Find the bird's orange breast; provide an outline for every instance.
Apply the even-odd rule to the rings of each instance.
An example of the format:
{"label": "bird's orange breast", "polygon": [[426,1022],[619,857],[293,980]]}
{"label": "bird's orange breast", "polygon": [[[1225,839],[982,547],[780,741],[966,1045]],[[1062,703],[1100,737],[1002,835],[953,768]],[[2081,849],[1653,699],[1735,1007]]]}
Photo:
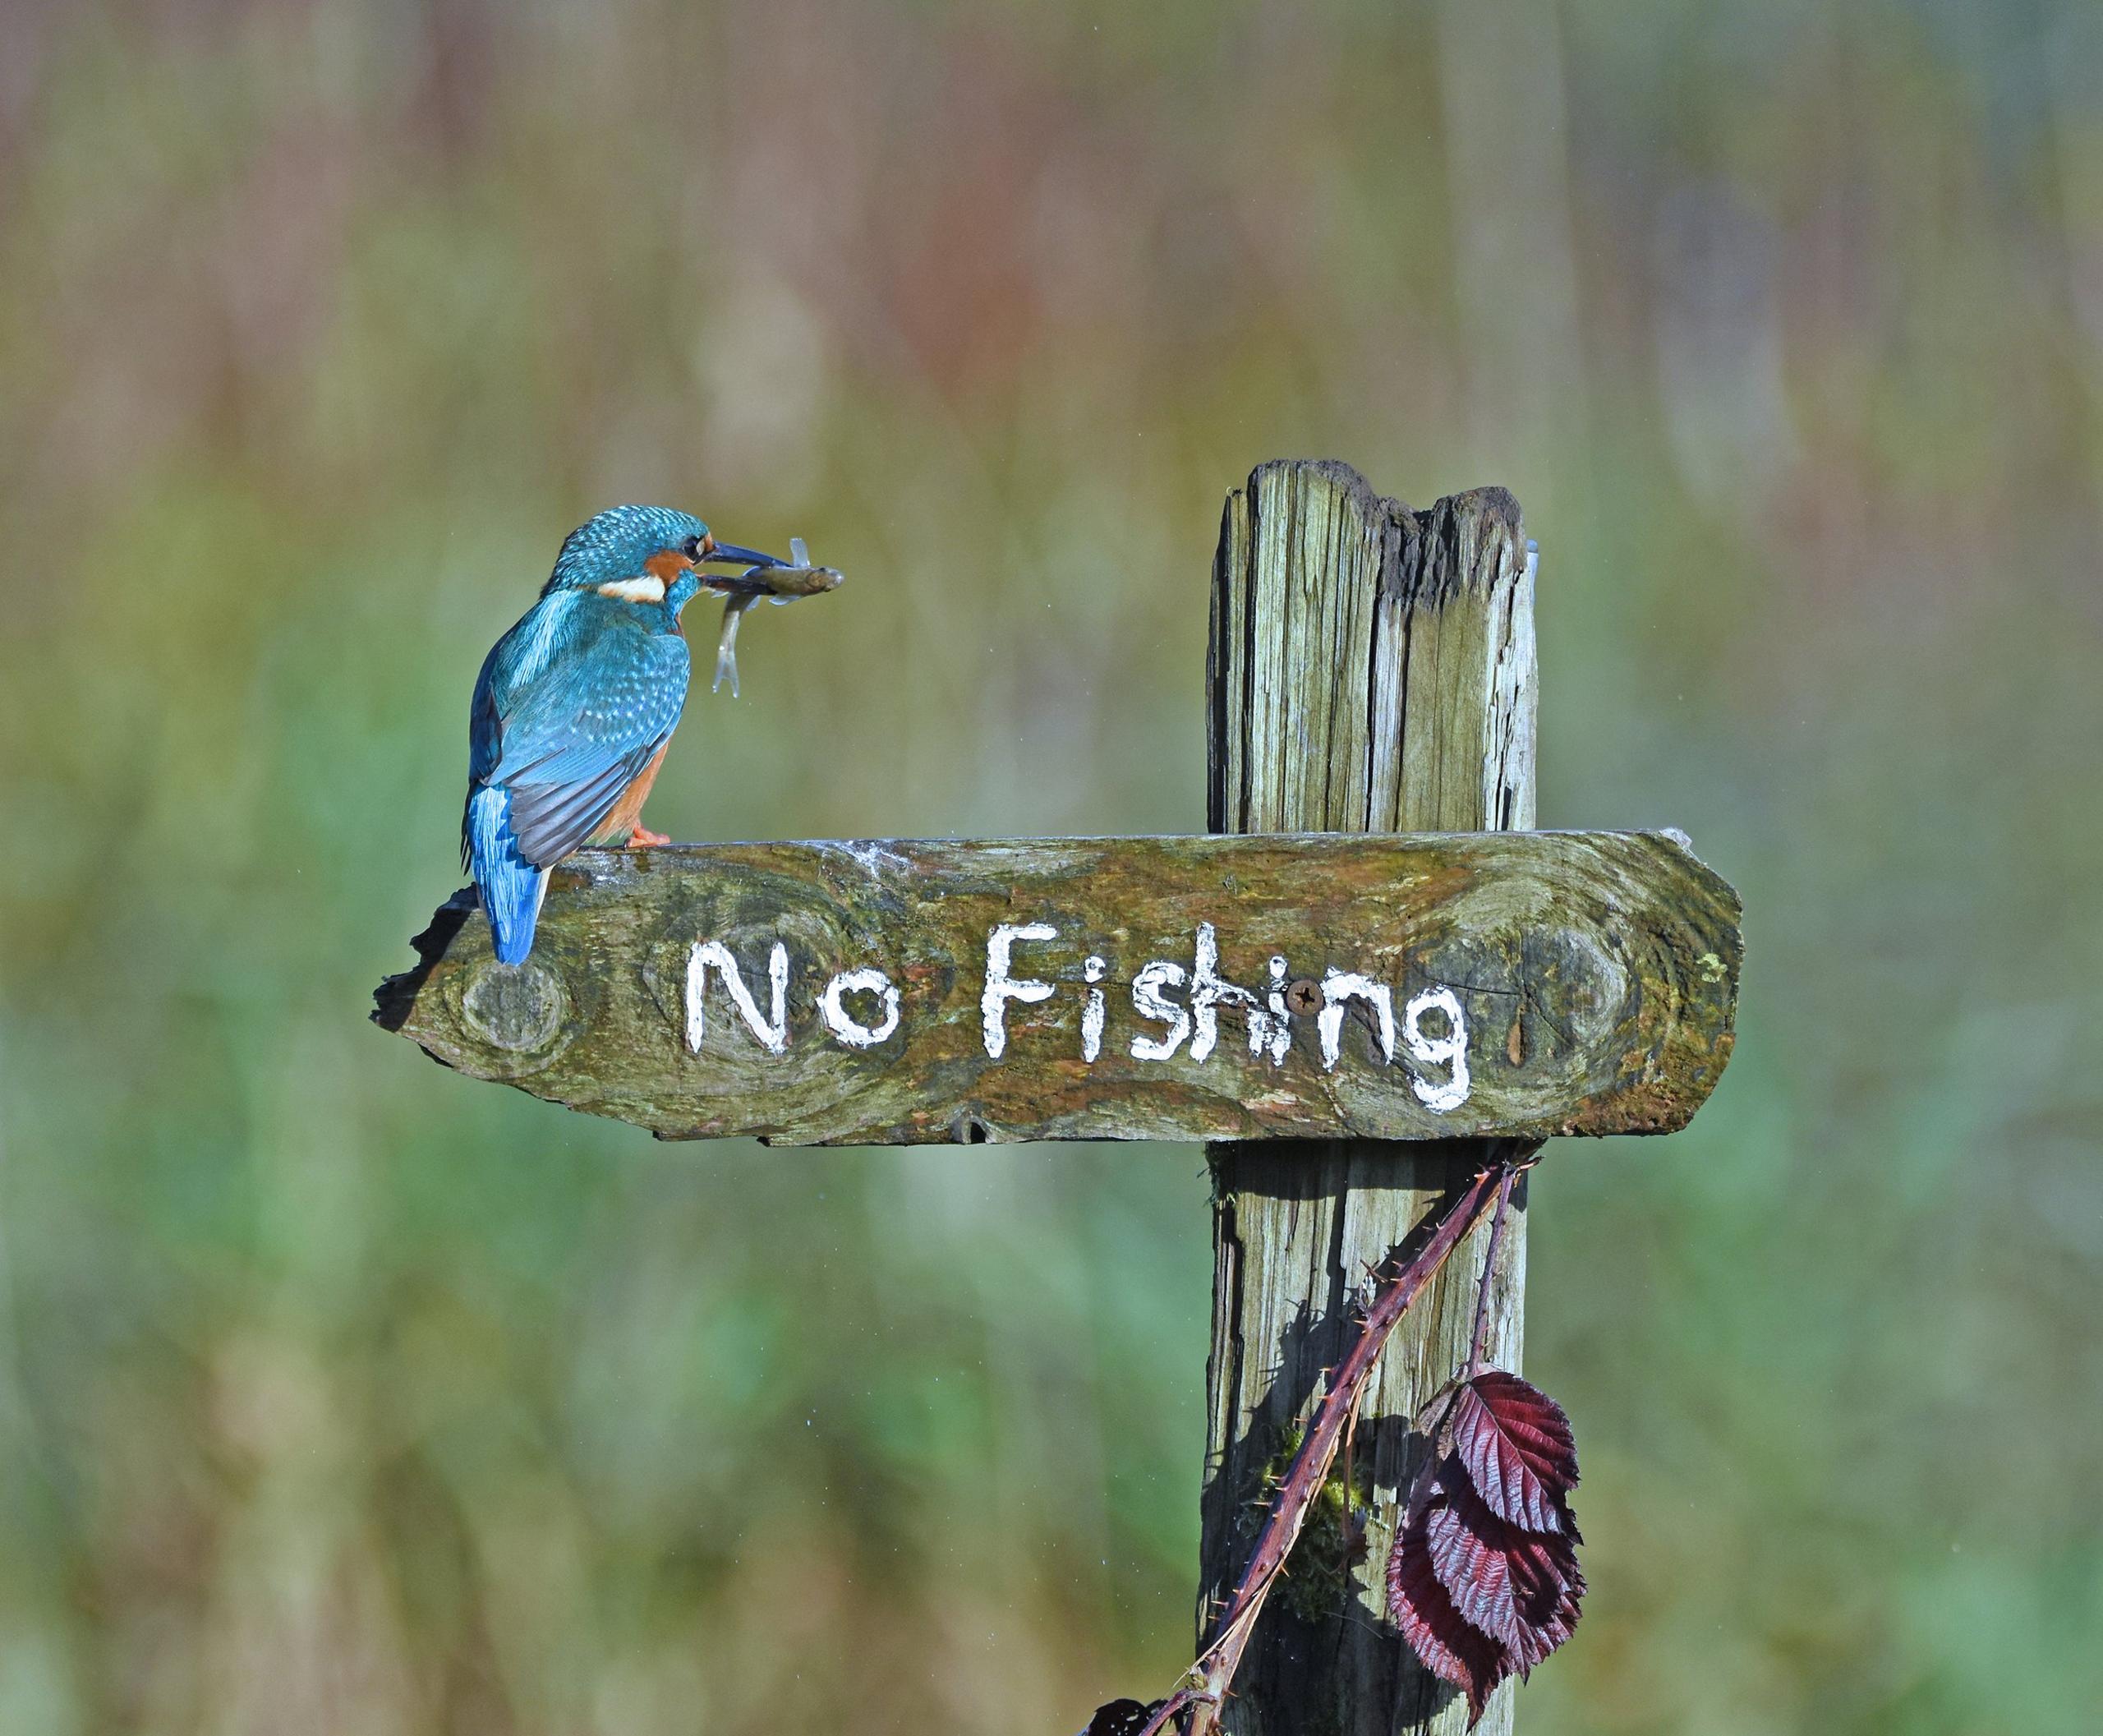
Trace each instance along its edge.
{"label": "bird's orange breast", "polygon": [[624,844],[637,827],[643,808],[670,746],[667,741],[618,799],[602,824],[587,840],[593,845]]}

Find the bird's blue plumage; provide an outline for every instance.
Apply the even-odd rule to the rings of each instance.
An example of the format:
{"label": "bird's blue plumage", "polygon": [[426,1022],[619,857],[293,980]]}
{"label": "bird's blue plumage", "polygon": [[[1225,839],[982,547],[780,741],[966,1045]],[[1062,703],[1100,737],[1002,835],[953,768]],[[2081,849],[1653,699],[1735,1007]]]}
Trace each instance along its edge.
{"label": "bird's blue plumage", "polygon": [[709,534],[706,524],[688,514],[662,507],[628,505],[602,511],[568,535],[561,548],[546,592],[568,587],[587,587],[638,573],[651,554]]}
{"label": "bird's blue plumage", "polygon": [[621,508],[600,515],[568,537],[541,599],[488,653],[476,684],[471,716],[469,792],[462,819],[462,854],[473,873],[504,963],[521,964],[529,954],[548,868],[594,836],[627,790],[668,742],[683,709],[691,661],[677,615],[698,583],[689,573],[679,577],[660,603],[604,596],[596,587],[635,579],[652,557],[708,533],[699,520],[660,508]]}
{"label": "bird's blue plumage", "polygon": [[549,870],[525,861],[508,824],[509,792],[499,787],[476,789],[468,799],[464,824],[469,853],[483,905],[490,923],[497,959],[505,965],[521,965],[529,954]]}

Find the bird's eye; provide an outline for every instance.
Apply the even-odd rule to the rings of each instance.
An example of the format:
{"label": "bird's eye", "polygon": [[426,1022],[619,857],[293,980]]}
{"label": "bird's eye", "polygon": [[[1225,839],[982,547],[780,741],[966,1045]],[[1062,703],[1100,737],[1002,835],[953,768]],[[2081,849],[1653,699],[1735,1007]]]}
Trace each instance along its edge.
{"label": "bird's eye", "polygon": [[701,552],[702,538],[697,536],[689,536],[681,546],[682,550],[688,559],[697,559]]}

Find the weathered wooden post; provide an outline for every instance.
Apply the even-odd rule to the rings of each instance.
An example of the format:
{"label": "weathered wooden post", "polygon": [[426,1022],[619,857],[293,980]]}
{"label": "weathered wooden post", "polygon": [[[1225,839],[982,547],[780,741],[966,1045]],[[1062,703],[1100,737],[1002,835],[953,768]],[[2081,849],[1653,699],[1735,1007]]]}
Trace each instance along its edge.
{"label": "weathered wooden post", "polygon": [[[416,968],[380,985],[374,1018],[456,1070],[679,1139],[742,1135],[800,1144],[1133,1138],[1235,1141],[1214,1146],[1217,1255],[1201,1623],[1233,1582],[1276,1473],[1346,1340],[1359,1282],[1457,1182],[1553,1135],[1673,1131],[1707,1098],[1731,1052],[1739,952],[1737,896],[1670,834],[1533,833],[1533,567],[1514,501],[1489,489],[1411,513],[1338,463],[1267,464],[1229,502],[1216,569],[1210,668],[1213,830],[1249,837],[775,842],[579,852],[555,869],[531,958],[500,965],[471,890],[454,895],[418,939]],[[1431,1392],[1466,1364],[1478,1236],[1401,1318],[1369,1391],[1345,1379],[1293,1486],[1312,1493],[1355,1390],[1361,1409],[1336,1492],[1313,1522],[1281,1497],[1279,1539],[1208,1669],[1201,1723],[1218,1706],[1241,1736],[1460,1729],[1466,1708],[1414,1664],[1377,1590],[1412,1457],[1410,1424]],[[1500,1238],[1488,1346],[1494,1362],[1516,1363],[1524,1213]],[[1509,1729],[1509,1692],[1490,1701],[1492,1728]]]}
{"label": "weathered wooden post", "polygon": [[[1531,554],[1512,495],[1485,488],[1414,513],[1341,463],[1301,461],[1264,464],[1228,500],[1216,560],[1210,653],[1210,827],[1220,832],[1496,831],[1533,827],[1536,679]],[[1360,1278],[1495,1153],[1489,1141],[1347,1140],[1214,1144],[1214,1291],[1202,1551],[1201,1631],[1235,1582],[1284,1455],[1343,1351]],[[1324,1531],[1303,1538],[1287,1595],[1272,1599],[1240,1674],[1225,1725],[1239,1736],[1341,1736],[1465,1729],[1468,1710],[1417,1663],[1387,1619],[1382,1573],[1415,1460],[1409,1424],[1466,1357],[1486,1227],[1462,1244],[1390,1340],[1360,1413],[1350,1504],[1364,1508],[1366,1550],[1350,1560],[1334,1508]],[[1503,1229],[1491,1293],[1493,1360],[1516,1370],[1521,1347],[1525,1218],[1516,1210]],[[1513,1061],[1555,1040],[1515,978],[1489,1034]],[[1509,1730],[1512,1687],[1495,1696],[1481,1729]]]}

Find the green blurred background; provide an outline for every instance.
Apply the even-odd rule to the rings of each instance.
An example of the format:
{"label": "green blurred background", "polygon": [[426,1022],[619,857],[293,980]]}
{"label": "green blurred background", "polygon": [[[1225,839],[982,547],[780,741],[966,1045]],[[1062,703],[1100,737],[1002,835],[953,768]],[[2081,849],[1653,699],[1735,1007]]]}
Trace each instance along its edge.
{"label": "green blurred background", "polygon": [[1268,456],[1338,455],[1408,500],[1502,482],[1541,542],[1542,823],[1681,826],[1746,895],[1749,948],[1738,1058],[1691,1131],[1556,1150],[1535,1183],[1528,1363],[1578,1425],[1593,1593],[1577,1640],[1521,1694],[1525,1728],[1637,1733],[2093,1731],[2103,1702],[2103,939],[2091,866],[2103,845],[2103,12],[2051,0],[1582,3],[723,4],[7,0],[0,8],[0,1733],[1071,1732],[1100,1699],[1167,1687],[1190,1643],[1209,1254],[1199,1153],[1098,1147],[812,1153],[671,1145],[449,1075],[365,1021],[370,990],[453,887],[469,684],[575,522],[617,500],[664,500],[764,547],[800,533],[852,579],[835,598],[750,624],[742,701],[697,694],[650,813],[680,837],[1202,830],[1207,573],[1222,494]]}

